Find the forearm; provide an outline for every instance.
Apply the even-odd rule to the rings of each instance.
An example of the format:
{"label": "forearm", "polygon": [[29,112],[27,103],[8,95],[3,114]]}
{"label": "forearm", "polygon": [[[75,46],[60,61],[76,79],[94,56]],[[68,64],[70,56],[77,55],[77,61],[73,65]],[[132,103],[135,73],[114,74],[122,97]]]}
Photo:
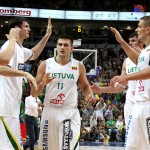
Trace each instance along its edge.
{"label": "forearm", "polygon": [[108,87],[99,87],[99,93],[116,93],[121,92],[125,89],[119,86],[115,88],[110,86],[106,86]]}
{"label": "forearm", "polygon": [[7,65],[9,62],[13,54],[15,47],[16,40],[15,39],[11,39],[10,38],[9,43],[7,47],[4,51],[0,52],[0,64],[3,65]]}
{"label": "forearm", "polygon": [[141,80],[150,79],[150,67],[147,68],[141,71],[137,72],[127,75],[127,79],[128,81],[131,80]]}
{"label": "forearm", "polygon": [[86,88],[82,90],[83,97],[84,96],[86,96],[90,94],[93,95],[93,93],[90,87],[88,85]]}
{"label": "forearm", "polygon": [[43,50],[50,36],[49,34],[45,34],[45,35],[36,46],[33,47],[32,50],[34,54],[34,60],[38,57]]}
{"label": "forearm", "polygon": [[120,42],[121,45],[127,55],[132,61],[133,62],[136,64],[137,64],[137,60],[139,56],[139,54],[132,49],[126,42],[122,39]]}
{"label": "forearm", "polygon": [[26,76],[26,72],[18,70],[13,69],[8,67],[9,66],[0,66],[0,75],[12,77],[16,76],[20,77],[18,76]]}

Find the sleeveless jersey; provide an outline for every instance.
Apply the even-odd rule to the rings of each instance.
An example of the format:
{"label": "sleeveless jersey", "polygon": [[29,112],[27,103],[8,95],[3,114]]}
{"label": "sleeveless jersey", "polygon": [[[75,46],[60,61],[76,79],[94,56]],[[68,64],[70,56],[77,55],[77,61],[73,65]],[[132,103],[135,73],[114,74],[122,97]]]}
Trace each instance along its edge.
{"label": "sleeveless jersey", "polygon": [[[23,77],[12,77],[0,76],[0,92],[1,90],[0,99],[0,116],[10,116],[15,117],[19,115],[20,111],[20,105],[22,94],[22,85]],[[33,54],[33,52],[29,49],[25,48],[21,46],[16,43],[15,45],[15,49],[12,57],[8,65],[9,66],[13,69],[20,70],[24,70],[24,62],[28,60]],[[9,41],[8,41],[2,46],[1,50],[4,50],[7,46]]]}
{"label": "sleeveless jersey", "polygon": [[[135,103],[135,96],[134,98],[135,94],[136,84],[136,80],[130,80],[132,81],[128,81],[128,88],[126,94],[126,103],[132,103],[130,102]],[[137,66],[128,58],[126,58],[126,74],[130,74],[138,71]]]}
{"label": "sleeveless jersey", "polygon": [[[150,79],[146,79],[148,80],[137,80],[136,93],[136,100],[141,102],[144,101],[142,102],[146,101],[150,101]],[[150,46],[149,46],[145,48],[141,53],[138,59],[138,66],[137,64],[139,71],[140,71],[148,67],[150,67],[149,65],[150,57]]]}
{"label": "sleeveless jersey", "polygon": [[46,85],[46,90],[44,104],[45,107],[54,106],[73,107],[77,107],[78,100],[77,102],[78,95],[77,88],[77,83],[79,76],[79,61],[75,60],[76,59],[71,58],[71,60],[68,64],[64,65],[63,66],[57,63],[54,57],[46,60],[46,73],[50,73],[50,77],[56,77],[50,83]]}

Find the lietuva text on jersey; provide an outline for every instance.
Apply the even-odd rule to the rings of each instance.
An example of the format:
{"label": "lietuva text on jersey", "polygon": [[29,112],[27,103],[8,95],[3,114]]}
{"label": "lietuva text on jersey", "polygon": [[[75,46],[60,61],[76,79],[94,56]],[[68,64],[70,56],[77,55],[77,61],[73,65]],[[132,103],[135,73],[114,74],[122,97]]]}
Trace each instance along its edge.
{"label": "lietuva text on jersey", "polygon": [[73,74],[63,73],[50,73],[50,76],[48,77],[53,78],[51,77],[66,79],[64,78],[70,79],[74,79],[74,75]]}

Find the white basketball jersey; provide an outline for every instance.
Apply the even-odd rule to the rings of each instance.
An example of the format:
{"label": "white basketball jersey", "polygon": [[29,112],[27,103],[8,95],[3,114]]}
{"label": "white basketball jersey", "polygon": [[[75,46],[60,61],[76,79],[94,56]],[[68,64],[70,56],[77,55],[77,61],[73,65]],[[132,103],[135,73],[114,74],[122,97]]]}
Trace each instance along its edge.
{"label": "white basketball jersey", "polygon": [[[135,94],[136,84],[136,80],[130,80],[132,81],[128,81],[128,89],[126,93],[126,103],[130,103],[128,104],[132,103],[130,102],[135,103],[135,97],[134,99]],[[126,74],[130,74],[138,71],[138,69],[136,65],[128,58],[126,58]]]}
{"label": "white basketball jersey", "polygon": [[[148,80],[137,80],[136,93],[136,100],[139,101],[150,101],[150,79],[146,79]],[[150,67],[149,65],[150,59],[150,46],[147,47],[143,50],[142,51],[138,59],[138,66],[137,64],[139,71],[140,71],[148,67]]]}
{"label": "white basketball jersey", "polygon": [[69,63],[63,66],[57,63],[55,57],[54,57],[46,60],[46,73],[50,73],[50,77],[55,77],[55,79],[50,83],[46,85],[46,90],[44,104],[45,107],[54,106],[62,106],[67,107],[65,106],[73,107],[77,107],[77,99],[78,95],[77,88],[77,83],[79,76],[79,61],[76,60],[72,58],[71,59]]}
{"label": "white basketball jersey", "polygon": [[[15,117],[19,115],[20,107],[20,103],[22,95],[22,83],[23,77],[12,77],[0,76],[0,92],[1,90],[0,99],[0,116],[10,116]],[[19,45],[16,42],[15,49],[14,53],[8,65],[9,66],[13,69],[20,70],[24,70],[24,62],[28,60],[32,55],[33,54],[32,51]],[[9,41],[8,41],[2,46],[2,50],[4,50],[7,46]]]}

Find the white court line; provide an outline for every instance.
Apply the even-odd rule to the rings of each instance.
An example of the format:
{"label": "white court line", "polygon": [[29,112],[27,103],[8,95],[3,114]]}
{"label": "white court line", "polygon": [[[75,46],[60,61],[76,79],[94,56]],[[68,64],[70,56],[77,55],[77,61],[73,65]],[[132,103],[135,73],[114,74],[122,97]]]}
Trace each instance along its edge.
{"label": "white court line", "polygon": [[123,150],[123,147],[117,147],[103,146],[80,146],[79,150]]}

